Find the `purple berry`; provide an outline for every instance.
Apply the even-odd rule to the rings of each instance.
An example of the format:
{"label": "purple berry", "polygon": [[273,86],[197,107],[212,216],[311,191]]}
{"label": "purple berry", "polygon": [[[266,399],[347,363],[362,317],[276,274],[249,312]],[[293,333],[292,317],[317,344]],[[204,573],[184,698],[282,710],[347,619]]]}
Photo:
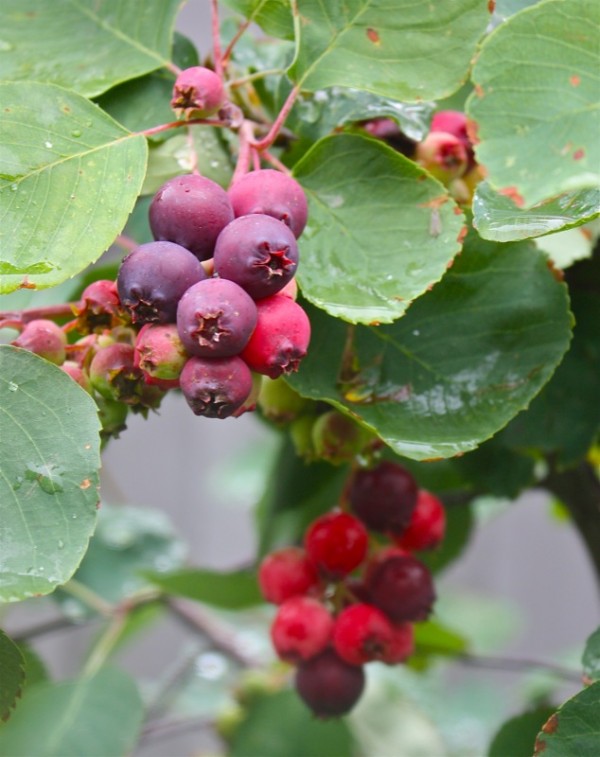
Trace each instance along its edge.
{"label": "purple berry", "polygon": [[315,715],[320,718],[337,717],[345,714],[351,710],[362,694],[365,683],[365,674],[362,666],[349,664],[343,660],[331,649],[327,649],[317,656],[299,665],[296,675],[295,684],[298,694]]}
{"label": "purple berry", "polygon": [[173,177],[163,185],[154,196],[149,209],[149,224],[156,240],[167,240],[181,245],[192,252],[200,260],[206,260],[212,256],[217,237],[224,227],[233,220],[234,214],[227,192],[220,186],[207,178],[193,174]]}
{"label": "purple berry", "polygon": [[236,282],[255,299],[264,298],[281,290],[292,278],[296,272],[298,261],[298,249],[295,237],[287,226],[270,216],[262,214],[254,214],[239,217],[227,225],[218,237],[214,252],[214,269],[219,276]]}
{"label": "purple berry", "polygon": [[171,103],[171,107],[176,110],[183,110],[197,118],[203,118],[215,114],[225,101],[225,92],[221,78],[213,70],[200,66],[195,66],[183,70],[178,75],[174,85]]}
{"label": "purple berry", "polygon": [[252,374],[242,359],[236,356],[223,358],[208,358],[192,357],[186,363],[180,376],[180,387],[189,406],[196,415],[212,418],[226,418],[234,414],[243,404],[252,391]]}
{"label": "purple berry", "polygon": [[435,599],[435,592],[431,573],[425,565],[412,556],[408,555],[393,555],[374,566],[367,579],[367,587],[371,603],[377,607],[396,623],[406,621],[423,621],[428,617]]}
{"label": "purple berry", "polygon": [[182,297],[177,308],[177,326],[181,340],[188,353],[201,357],[226,357],[240,353],[248,341],[256,325],[257,317],[257,308],[251,297],[234,282],[218,278],[211,278],[193,285]]}
{"label": "purple berry", "polygon": [[257,213],[266,214],[284,222],[291,230],[296,238],[300,236],[306,224],[308,211],[305,193],[299,183],[289,175],[274,169],[260,169],[244,175],[229,188],[229,196],[236,217]]}
{"label": "purple berry", "polygon": [[407,527],[417,503],[418,486],[416,481],[409,471],[398,463],[385,460],[374,467],[357,469],[350,482],[348,496],[352,510],[368,528],[375,531],[399,534]]}
{"label": "purple berry", "polygon": [[139,324],[155,322],[162,323],[175,322],[177,305],[183,293],[194,284],[205,279],[207,275],[198,259],[186,249],[175,243],[159,241],[140,245],[123,260],[117,276],[117,286],[120,299],[123,305],[130,311],[133,322]]}

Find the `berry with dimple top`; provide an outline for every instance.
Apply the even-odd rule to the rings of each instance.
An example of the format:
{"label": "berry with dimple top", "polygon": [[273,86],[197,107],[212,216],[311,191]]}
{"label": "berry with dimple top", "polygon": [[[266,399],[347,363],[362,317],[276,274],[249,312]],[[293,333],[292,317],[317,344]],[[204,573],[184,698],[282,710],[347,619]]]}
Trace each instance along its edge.
{"label": "berry with dimple top", "polygon": [[417,145],[416,152],[416,161],[425,168],[436,178],[444,184],[463,175],[468,167],[468,155],[467,150],[459,138],[445,132],[430,132],[424,140]]}
{"label": "berry with dimple top", "polygon": [[180,339],[176,324],[145,324],[137,336],[135,344],[135,366],[140,368],[145,374],[153,379],[172,381],[178,379],[183,367],[190,356],[186,351]]}
{"label": "berry with dimple top", "polygon": [[227,192],[212,180],[195,174],[176,176],[169,180],[156,192],[149,209],[149,223],[155,239],[173,242],[182,245],[202,261],[212,256],[217,238],[226,225],[235,218]]}
{"label": "berry with dimple top", "polygon": [[318,576],[315,568],[308,558],[304,550],[298,547],[292,546],[280,549],[267,555],[260,564],[258,576],[259,585],[263,595],[266,600],[275,604],[280,604],[293,596],[305,594],[318,584]]}
{"label": "berry with dimple top", "polygon": [[98,349],[90,364],[89,371],[90,382],[95,390],[103,397],[110,400],[117,400],[123,403],[142,408],[157,407],[163,394],[155,387],[149,387],[145,384],[141,370],[134,365],[134,347],[130,344],[123,342],[117,342]]}
{"label": "berry with dimple top", "polygon": [[93,282],[85,288],[81,295],[79,302],[72,307],[77,319],[77,330],[83,334],[87,334],[115,327],[123,322],[125,314],[121,307],[116,281],[101,279]]}
{"label": "berry with dimple top", "polygon": [[474,154],[472,144],[468,134],[467,123],[467,118],[464,112],[452,110],[443,110],[435,113],[432,118],[430,129],[431,132],[444,132],[452,135],[461,141],[467,152],[468,162],[468,167],[472,168],[474,164]]}
{"label": "berry with dimple top", "polygon": [[82,387],[85,391],[91,394],[92,393],[92,389],[88,374],[76,361],[68,360],[61,364],[60,368]]}
{"label": "berry with dimple top", "polygon": [[308,210],[306,198],[304,191],[298,182],[290,176],[280,171],[272,169],[260,169],[244,175],[230,187],[228,191],[236,217],[257,213],[269,215],[283,222],[289,227],[296,238],[300,236],[306,224]]}
{"label": "berry with dimple top", "polygon": [[243,289],[234,282],[218,278],[211,278],[197,283],[183,294],[177,308],[177,328],[184,346],[189,353],[201,357],[225,357],[239,354],[246,345],[257,323],[257,308],[253,300]]}
{"label": "berry with dimple top", "polygon": [[206,279],[206,274],[200,262],[190,251],[173,242],[159,241],[141,245],[124,258],[119,269],[117,280],[118,293],[122,304],[130,311],[133,322],[138,324],[151,323],[166,323],[175,321],[178,302],[182,296],[193,284]]}
{"label": "berry with dimple top", "polygon": [[273,378],[296,371],[302,359],[306,354],[310,338],[310,320],[300,305],[288,297],[278,294],[257,301],[256,305],[258,314],[257,325],[245,348],[241,354],[252,370]]}
{"label": "berry with dimple top", "polygon": [[321,718],[338,717],[349,712],[360,698],[365,686],[365,673],[362,667],[349,664],[340,658],[334,650],[329,649],[299,666],[296,674],[295,685],[298,694],[315,715]]}
{"label": "berry with dimple top", "polygon": [[264,298],[281,290],[292,278],[296,272],[298,261],[298,249],[295,237],[288,227],[270,216],[262,214],[254,214],[237,218],[225,227],[218,237],[214,252],[214,268],[216,273],[222,277],[236,282],[255,299]]}
{"label": "berry with dimple top", "polygon": [[181,71],[177,76],[174,86],[170,106],[177,111],[185,111],[187,116],[192,116],[198,118],[205,118],[218,112],[225,100],[225,92],[221,78],[213,70],[200,66],[194,66]]}
{"label": "berry with dimple top", "polygon": [[338,511],[334,511],[321,516],[314,521],[308,529],[305,535],[305,549],[310,559],[324,576],[333,579],[341,579],[362,563],[366,556],[368,545],[368,534],[362,523],[352,515]]}
{"label": "berry with dimple top", "polygon": [[329,643],[334,623],[333,617],[325,606],[315,599],[303,596],[295,596],[281,604],[271,626],[271,637],[276,651],[280,658],[293,663],[309,659],[322,652]]}
{"label": "berry with dimple top", "polygon": [[222,358],[208,358],[192,357],[186,363],[180,376],[180,387],[189,406],[196,415],[212,418],[226,418],[234,414],[244,403],[252,390],[252,374],[242,359],[236,356]]}
{"label": "berry with dimple top", "polygon": [[19,335],[12,343],[15,346],[20,347],[40,356],[57,365],[61,365],[65,361],[67,340],[64,332],[57,324],[48,319],[36,319],[28,322]]}
{"label": "berry with dimple top", "polygon": [[412,513],[416,506],[418,487],[414,478],[408,470],[395,462],[384,460],[374,467],[357,470],[351,480],[348,493],[349,502],[353,511],[367,527],[375,531],[383,532],[400,533],[409,523]]}
{"label": "berry with dimple top", "polygon": [[333,631],[333,645],[338,655],[347,662],[354,665],[361,665],[374,660],[380,660],[387,656],[392,645],[393,629],[391,622],[380,610],[370,604],[360,603],[351,605],[342,610],[336,619]]}
{"label": "berry with dimple top", "polygon": [[410,555],[393,556],[377,565],[368,576],[367,585],[371,602],[389,617],[393,622],[414,621],[422,621],[428,617],[435,599],[435,593],[431,573],[425,565]]}
{"label": "berry with dimple top", "polygon": [[399,536],[394,539],[399,546],[411,551],[416,551],[436,548],[443,539],[445,532],[446,519],[444,506],[438,497],[425,490],[419,490],[416,506],[408,526]]}

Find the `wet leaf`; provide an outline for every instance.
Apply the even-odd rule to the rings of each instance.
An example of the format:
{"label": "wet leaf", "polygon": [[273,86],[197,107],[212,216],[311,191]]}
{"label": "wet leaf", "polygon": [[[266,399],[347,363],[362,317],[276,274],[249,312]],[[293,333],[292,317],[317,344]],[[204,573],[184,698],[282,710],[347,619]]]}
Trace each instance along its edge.
{"label": "wet leaf", "polygon": [[580,692],[563,704],[546,722],[542,727],[536,739],[534,756],[543,755],[543,757],[580,757],[585,754],[591,757],[597,753],[600,736],[600,680]]}

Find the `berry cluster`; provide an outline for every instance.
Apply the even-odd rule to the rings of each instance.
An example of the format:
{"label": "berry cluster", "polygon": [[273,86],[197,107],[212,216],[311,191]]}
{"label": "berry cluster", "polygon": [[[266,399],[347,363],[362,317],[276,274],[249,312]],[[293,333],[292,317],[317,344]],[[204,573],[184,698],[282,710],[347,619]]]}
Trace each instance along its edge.
{"label": "berry cluster", "polygon": [[[295,685],[300,696],[316,716],[325,718],[343,715],[353,708],[360,697],[365,683],[364,665],[372,660],[392,665],[404,662],[414,652],[414,623],[424,621],[431,611],[435,596],[432,577],[428,569],[412,552],[437,547],[443,538],[445,526],[445,511],[439,499],[419,487],[411,474],[400,464],[383,460],[372,468],[360,468],[352,473],[346,487],[345,510],[337,508],[314,520],[305,533],[303,547],[291,546],[270,553],[261,563],[258,576],[260,588],[266,600],[279,606],[271,627],[272,642],[279,657],[297,666]],[[389,537],[386,543],[377,535]]]}

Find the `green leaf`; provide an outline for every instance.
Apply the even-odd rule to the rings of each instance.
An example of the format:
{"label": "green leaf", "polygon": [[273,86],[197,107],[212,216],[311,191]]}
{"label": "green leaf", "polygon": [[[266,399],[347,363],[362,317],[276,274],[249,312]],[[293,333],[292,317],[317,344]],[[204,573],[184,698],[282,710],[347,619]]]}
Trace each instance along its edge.
{"label": "green leaf", "polygon": [[251,701],[244,719],[234,734],[229,753],[232,757],[306,757],[346,757],[354,753],[355,749],[350,731],[342,719],[323,721],[315,718],[300,700],[295,692],[285,691],[269,696],[262,696]]}
{"label": "green leaf", "polygon": [[585,677],[591,681],[596,681],[600,680],[600,627],[587,639],[582,661]]}
{"label": "green leaf", "polygon": [[415,649],[417,657],[422,658],[432,656],[443,656],[454,657],[463,653],[467,650],[468,645],[466,640],[463,636],[434,620],[430,620],[422,623],[416,623],[414,627],[415,633]]}
{"label": "green leaf", "polygon": [[479,143],[476,147],[477,160],[484,166],[491,186],[514,200],[519,207],[530,207],[557,195],[587,188],[597,188],[600,181],[600,114],[597,75],[600,65],[600,48],[597,43],[600,17],[596,0],[547,0],[517,14],[498,27],[484,42],[472,73],[475,89],[467,104],[468,115],[476,124]]}
{"label": "green leaf", "polygon": [[85,552],[96,521],[96,506],[98,501],[99,425],[96,406],[91,397],[58,367],[24,349],[0,345],[0,411],[2,431],[0,435],[0,601],[15,601],[31,596],[49,593],[72,576]]}
{"label": "green leaf", "polygon": [[559,465],[571,465],[583,457],[593,442],[600,424],[600,406],[597,400],[600,395],[600,298],[595,294],[571,289],[571,304],[575,319],[572,343],[563,360],[550,380],[526,411],[517,416],[502,433],[502,443],[518,450],[534,449],[555,456]]}
{"label": "green leaf", "polygon": [[442,185],[402,155],[378,141],[357,135],[346,134],[324,138],[294,167],[294,174],[305,190],[309,201],[309,223],[300,242],[302,258],[298,278],[304,297],[332,315],[354,323],[389,323],[403,314],[412,300],[441,278],[449,264],[460,249],[458,238],[465,220]]}
{"label": "green leaf", "polygon": [[134,747],[141,726],[143,711],[142,702],[134,682],[124,673],[115,669],[103,669],[94,677],[56,683],[44,682],[29,688],[14,716],[0,731],[0,754],[18,757],[98,757],[128,754]]}
{"label": "green leaf", "polygon": [[294,33],[293,22],[289,0],[223,0],[224,4],[228,6],[259,26],[269,35],[282,38],[292,38]]}
{"label": "green leaf", "polygon": [[530,209],[524,210],[517,208],[511,199],[494,191],[487,182],[481,182],[477,187],[473,201],[474,226],[482,237],[494,241],[505,242],[540,236],[579,226],[592,220],[600,215],[600,188],[573,191],[551,199]]}
{"label": "green leaf", "polygon": [[535,461],[532,457],[524,455],[508,447],[502,434],[487,441],[475,450],[453,461],[455,466],[479,493],[514,499],[526,488],[534,485],[535,478],[534,473]]}
{"label": "green leaf", "polygon": [[496,0],[495,13],[502,18],[505,19],[518,12],[541,1],[539,0]]}
{"label": "green leaf", "polygon": [[190,569],[168,574],[146,573],[147,577],[156,585],[168,593],[202,602],[219,608],[236,610],[254,606],[263,602],[254,573],[242,570],[228,573],[221,573],[208,570],[194,569]]}
{"label": "green leaf", "polygon": [[24,659],[17,645],[0,629],[0,720],[5,721],[10,717],[12,708],[15,707],[17,698],[21,695],[25,677]]}
{"label": "green leaf", "polygon": [[456,90],[464,80],[477,43],[489,22],[489,13],[485,3],[478,0],[457,0],[451,3],[416,3],[411,0],[352,0],[323,3],[318,0],[297,0],[300,28],[295,60],[288,72],[290,78],[304,90],[315,90],[333,86],[351,87],[405,102],[417,102],[446,96]]}
{"label": "green leaf", "polygon": [[562,705],[547,721],[538,734],[535,744],[535,756],[552,757],[593,757],[597,755],[600,742],[600,680],[577,694]]}
{"label": "green leaf", "polygon": [[489,748],[488,757],[531,757],[536,737],[541,727],[554,712],[554,708],[546,707],[540,707],[509,719],[501,727],[495,735]]}
{"label": "green leaf", "polygon": [[0,292],[10,292],[20,287],[49,288],[68,279],[93,262],[107,249],[122,229],[140,191],[146,167],[146,140],[141,136],[133,136],[86,99],[53,85],[23,82],[0,85],[0,99],[3,103],[0,119],[3,140],[0,146],[0,208],[3,220],[0,229],[1,260],[0,265]]}
{"label": "green leaf", "polygon": [[415,459],[448,457],[473,449],[496,432],[530,402],[552,374],[569,345],[570,325],[566,288],[551,275],[544,256],[527,243],[500,245],[483,241],[473,234],[440,283],[414,303],[404,317],[391,326],[370,327],[350,326],[309,307],[313,333],[311,345],[298,373],[287,380],[303,396],[327,401],[367,424],[398,454]]}
{"label": "green leaf", "polygon": [[26,642],[19,642],[18,646],[24,662],[25,677],[24,686],[25,689],[34,685],[48,680],[49,676],[45,665],[38,653]]}
{"label": "green leaf", "polygon": [[2,53],[0,57],[0,79],[25,82],[34,81],[58,84],[87,96],[97,95],[117,84],[170,64],[169,57],[173,27],[180,0],[56,0],[50,3],[44,0],[3,0]]}

